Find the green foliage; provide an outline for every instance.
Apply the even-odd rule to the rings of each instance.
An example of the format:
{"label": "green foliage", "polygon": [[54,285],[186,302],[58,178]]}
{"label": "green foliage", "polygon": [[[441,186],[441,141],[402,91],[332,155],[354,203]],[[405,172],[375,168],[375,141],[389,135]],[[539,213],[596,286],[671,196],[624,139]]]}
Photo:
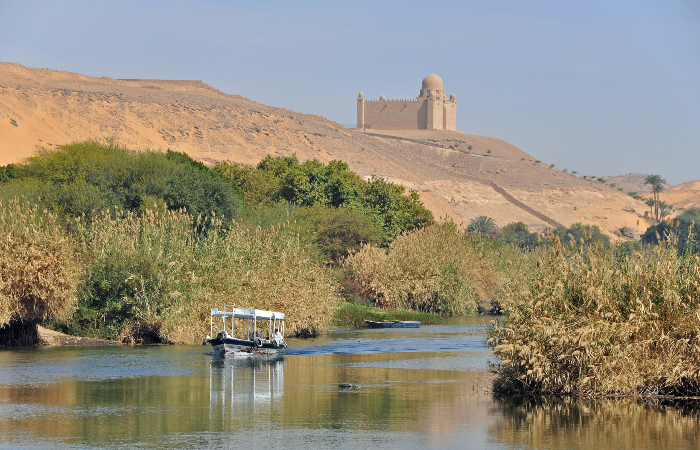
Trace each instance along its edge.
{"label": "green foliage", "polygon": [[0,183],[5,183],[10,180],[17,177],[17,172],[16,165],[12,164],[8,164],[7,166],[0,166]]}
{"label": "green foliage", "polygon": [[540,244],[537,241],[537,233],[531,233],[528,228],[527,225],[522,222],[514,222],[503,227],[496,237],[500,241],[504,243],[509,244],[522,249],[533,248]]}
{"label": "green foliage", "polygon": [[369,211],[379,222],[385,233],[389,242],[393,240],[403,232],[424,227],[432,223],[433,219],[432,213],[424,207],[416,191],[411,191],[409,196],[404,195],[405,187],[387,181],[382,178],[373,176],[363,187],[362,207],[365,211]]}
{"label": "green foliage", "polygon": [[314,237],[315,242],[328,260],[334,265],[339,265],[342,260],[350,254],[360,249],[363,244],[378,244],[384,241],[384,235],[382,229],[373,222],[372,218],[356,210],[345,208],[328,208],[319,205],[310,207],[299,208],[294,211],[293,217],[297,222],[297,226],[302,230],[309,230]]}
{"label": "green foliage", "polygon": [[322,206],[328,208],[347,208],[358,212],[368,217],[383,230],[385,244],[390,242],[403,232],[430,224],[433,220],[432,214],[421,203],[417,193],[411,191],[408,196],[404,194],[405,188],[378,177],[372,177],[369,181],[365,181],[349,170],[348,165],[341,161],[332,161],[326,165],[316,160],[309,160],[300,164],[296,157],[277,157],[267,156],[255,168],[230,162],[216,163],[214,170],[241,188],[250,205],[257,208],[283,201],[296,207]]}
{"label": "green foliage", "polygon": [[496,226],[495,222],[492,218],[485,216],[480,216],[471,220],[467,228],[467,232],[474,232],[478,234],[482,238],[491,234],[496,230]]}
{"label": "green foliage", "polygon": [[8,198],[19,190],[30,187],[28,195],[52,211],[66,217],[91,216],[95,212],[114,207],[134,212],[144,207],[147,200],[162,200],[173,210],[183,208],[195,216],[208,216],[213,213],[219,216],[236,217],[243,204],[241,191],[233,184],[183,153],[133,152],[110,142],[85,141],[62,146],[54,151],[42,149],[25,163],[16,165],[12,179],[0,187],[0,197]]}
{"label": "green foliage", "polygon": [[259,169],[252,166],[240,164],[228,161],[216,163],[213,170],[234,183],[243,191],[246,203],[252,207],[277,202],[280,198],[280,192],[282,184],[280,179],[275,176],[273,172]]}
{"label": "green foliage", "polygon": [[547,243],[553,243],[555,237],[564,244],[575,245],[580,245],[582,242],[587,245],[592,245],[596,244],[604,248],[610,247],[610,239],[607,235],[603,234],[599,228],[595,225],[584,225],[580,223],[576,223],[568,227],[558,227],[550,231],[550,235],[546,236]]}
{"label": "green foliage", "polygon": [[650,226],[641,237],[642,243],[658,245],[663,242],[668,242],[675,243],[680,254],[691,253],[700,254],[700,244],[697,237],[700,236],[700,208],[690,208],[679,215],[673,220],[662,221],[656,225]]}

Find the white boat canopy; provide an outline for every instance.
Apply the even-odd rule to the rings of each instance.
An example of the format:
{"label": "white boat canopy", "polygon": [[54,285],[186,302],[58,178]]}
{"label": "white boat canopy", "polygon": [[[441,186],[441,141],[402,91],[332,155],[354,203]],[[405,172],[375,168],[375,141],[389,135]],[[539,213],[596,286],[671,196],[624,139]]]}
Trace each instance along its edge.
{"label": "white boat canopy", "polygon": [[211,308],[211,317],[218,317],[242,319],[257,320],[263,319],[268,320],[285,320],[285,313],[253,309],[234,308],[230,311],[221,311],[217,308]]}

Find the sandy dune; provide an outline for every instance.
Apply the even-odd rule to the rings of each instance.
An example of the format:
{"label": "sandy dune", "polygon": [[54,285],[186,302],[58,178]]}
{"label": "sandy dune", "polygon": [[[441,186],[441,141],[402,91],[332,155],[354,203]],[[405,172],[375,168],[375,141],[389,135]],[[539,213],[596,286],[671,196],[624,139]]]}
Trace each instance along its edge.
{"label": "sandy dune", "polygon": [[[113,138],[130,148],[183,151],[208,164],[222,159],[254,164],[266,155],[297,155],[301,160],[316,158],[324,162],[339,158],[346,161],[354,171],[364,176],[379,175],[419,191],[424,202],[439,217],[448,217],[465,224],[478,215],[492,216],[499,226],[521,220],[536,230],[560,224],[569,225],[576,222],[595,224],[611,236],[624,225],[636,232],[643,232],[648,225],[643,218],[646,205],[613,188],[552,168],[512,145],[499,139],[447,131],[412,131],[350,130],[324,118],[259,104],[238,96],[225,94],[199,81],[127,80],[88,77],[72,73],[30,68],[10,63],[0,63],[0,165],[17,162],[33,154],[38,145],[48,148],[78,140]],[[349,108],[354,106],[354,99],[348,99]]]}

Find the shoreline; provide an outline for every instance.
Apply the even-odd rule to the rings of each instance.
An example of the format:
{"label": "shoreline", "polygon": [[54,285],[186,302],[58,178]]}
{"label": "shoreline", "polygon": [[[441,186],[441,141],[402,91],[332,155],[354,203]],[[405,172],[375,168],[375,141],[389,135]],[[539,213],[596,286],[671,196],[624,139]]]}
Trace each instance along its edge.
{"label": "shoreline", "polygon": [[39,340],[38,344],[35,346],[99,346],[124,345],[119,342],[95,338],[78,336],[73,336],[46,328],[40,325],[37,325],[37,332]]}

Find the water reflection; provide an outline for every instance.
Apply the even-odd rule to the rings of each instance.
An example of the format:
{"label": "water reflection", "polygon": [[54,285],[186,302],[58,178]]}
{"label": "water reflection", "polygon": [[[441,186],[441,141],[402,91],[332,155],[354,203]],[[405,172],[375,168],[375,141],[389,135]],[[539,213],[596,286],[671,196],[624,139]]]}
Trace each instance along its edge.
{"label": "water reflection", "polygon": [[[416,330],[336,330],[321,338],[295,343],[294,351],[282,358],[214,358],[200,346],[176,347],[41,348],[0,351],[0,448],[85,448],[122,447],[157,448],[306,447],[381,448],[696,448],[700,437],[700,414],[696,403],[641,403],[632,399],[598,400],[498,398],[488,392],[491,375],[485,368],[490,353],[484,346],[484,323],[472,319]],[[340,389],[339,383],[358,385],[360,389]]]}
{"label": "water reflection", "polygon": [[251,357],[217,357],[210,363],[209,386],[209,407],[212,420],[221,421],[227,416],[237,415],[242,418],[248,417],[252,420],[269,420],[281,410],[282,397],[284,393],[284,359],[281,355],[267,356],[261,356]]}
{"label": "water reflection", "polygon": [[697,448],[700,435],[700,407],[696,401],[658,401],[646,402],[631,398],[608,399],[528,398],[497,397],[494,402],[496,414],[502,419],[491,428],[490,433],[500,441],[512,445],[536,448],[571,448],[663,449],[672,448]]}

